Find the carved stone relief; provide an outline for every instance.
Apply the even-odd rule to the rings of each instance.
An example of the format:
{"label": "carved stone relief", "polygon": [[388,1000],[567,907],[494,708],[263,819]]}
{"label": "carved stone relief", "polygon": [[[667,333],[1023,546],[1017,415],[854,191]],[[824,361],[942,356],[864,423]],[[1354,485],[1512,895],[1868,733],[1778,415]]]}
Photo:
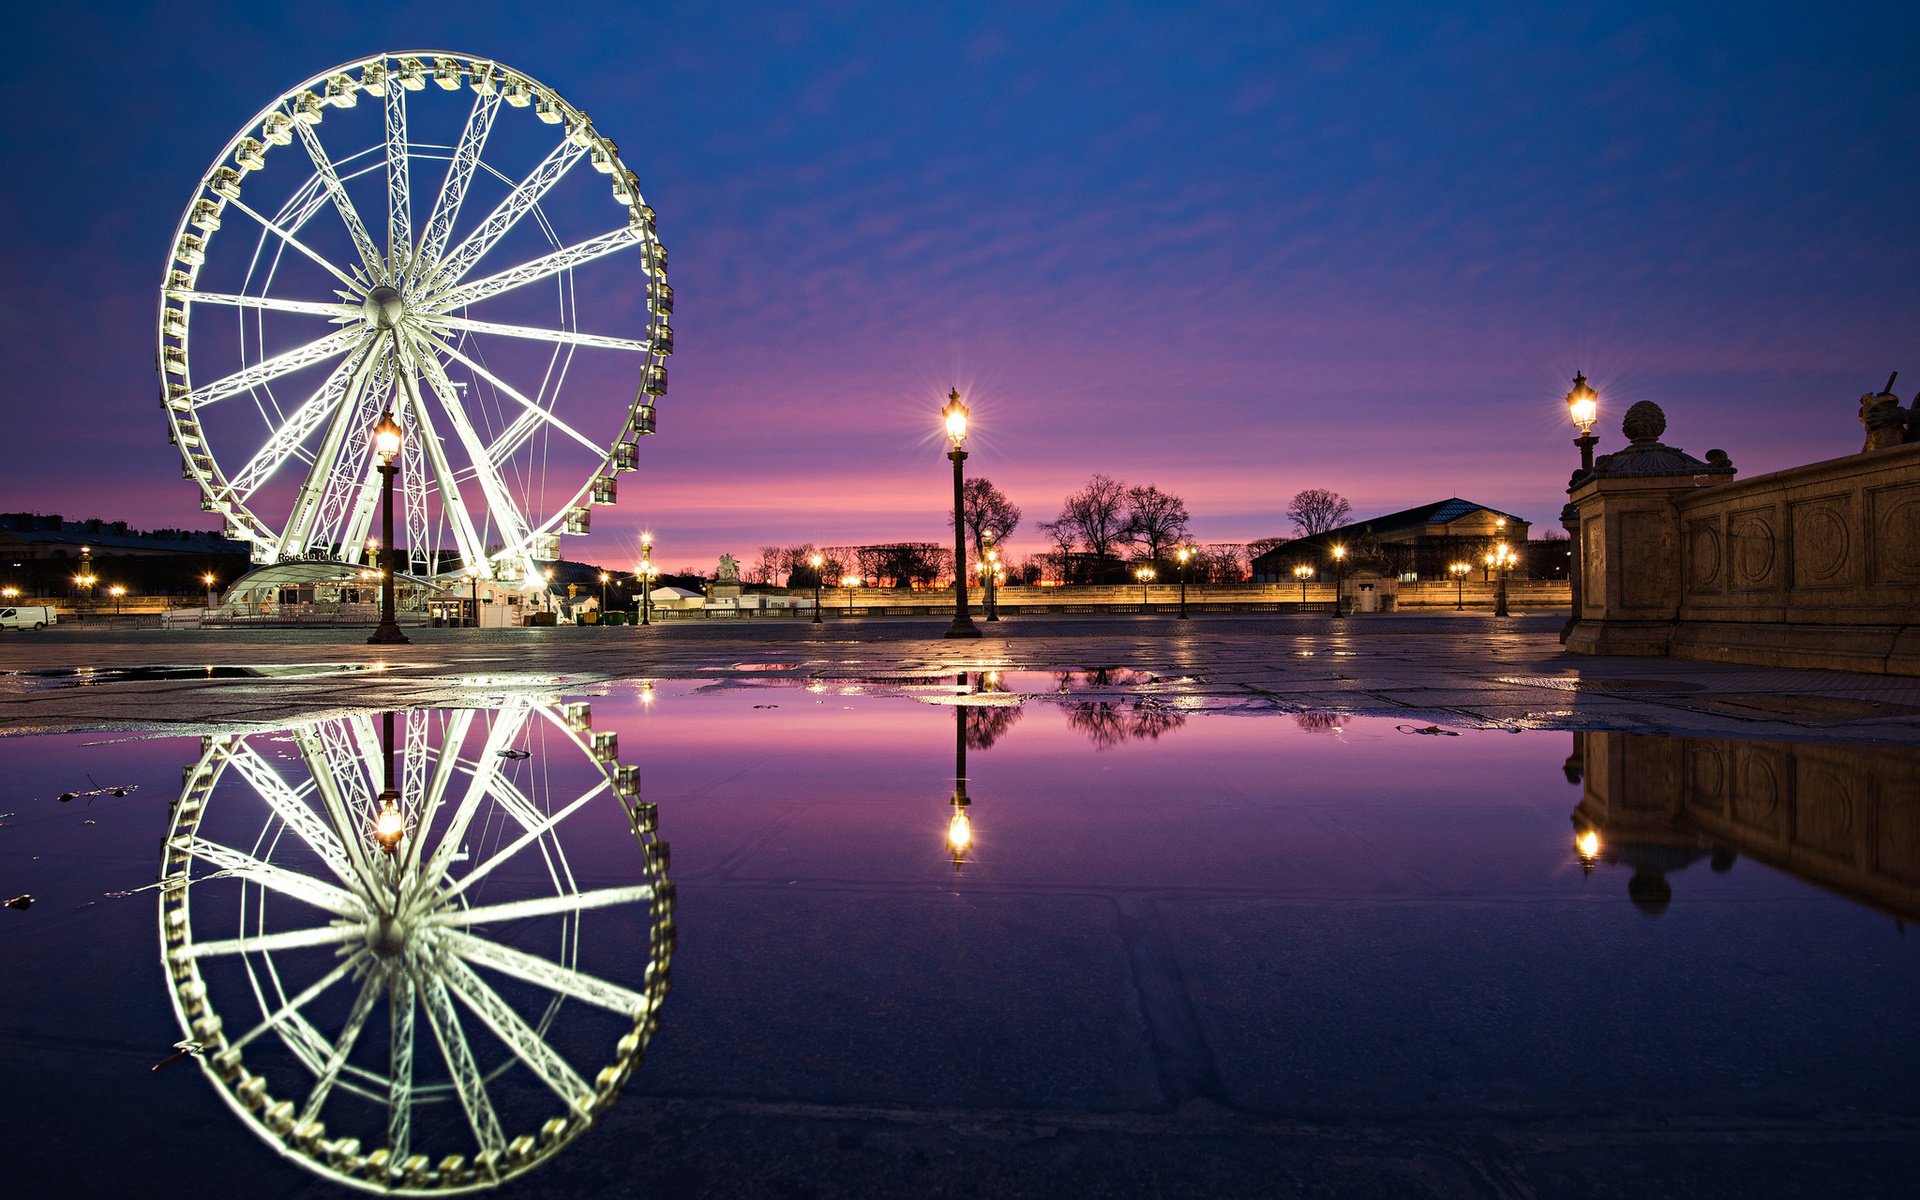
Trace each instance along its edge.
{"label": "carved stone relief", "polygon": [[1829,496],[1790,505],[1792,543],[1792,581],[1795,588],[1844,585],[1851,554],[1851,539],[1844,507],[1848,498],[1844,496]]}
{"label": "carved stone relief", "polygon": [[1920,488],[1908,486],[1875,490],[1868,497],[1872,581],[1878,583],[1920,583]]}
{"label": "carved stone relief", "polygon": [[1731,545],[1732,581],[1737,588],[1762,588],[1771,585],[1776,557],[1776,542],[1772,509],[1758,509],[1732,514],[1729,531]]}
{"label": "carved stone relief", "polygon": [[1688,590],[1692,592],[1711,592],[1719,590],[1721,567],[1721,542],[1717,518],[1690,522],[1688,526],[1686,575]]}

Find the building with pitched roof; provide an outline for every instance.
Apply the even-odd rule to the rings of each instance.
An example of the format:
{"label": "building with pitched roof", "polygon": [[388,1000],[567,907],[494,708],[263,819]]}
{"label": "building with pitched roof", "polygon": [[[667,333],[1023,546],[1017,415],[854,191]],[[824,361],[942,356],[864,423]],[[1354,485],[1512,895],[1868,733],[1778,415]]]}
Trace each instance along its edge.
{"label": "building with pitched roof", "polygon": [[1508,542],[1517,552],[1524,549],[1530,525],[1524,518],[1456,497],[1351,523],[1317,535],[1292,540],[1251,560],[1253,582],[1292,583],[1294,567],[1303,563],[1322,569],[1331,558],[1334,545],[1348,546],[1349,553],[1360,553],[1362,546],[1386,561],[1402,580],[1450,578],[1448,568],[1452,562],[1465,561],[1478,566],[1483,555],[1497,542]]}

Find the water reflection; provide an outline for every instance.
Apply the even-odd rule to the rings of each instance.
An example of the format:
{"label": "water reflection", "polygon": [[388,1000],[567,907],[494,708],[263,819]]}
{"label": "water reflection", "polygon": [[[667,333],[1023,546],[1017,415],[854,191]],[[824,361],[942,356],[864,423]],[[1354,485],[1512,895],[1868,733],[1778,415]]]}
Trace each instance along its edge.
{"label": "water reflection", "polygon": [[1629,869],[1628,894],[1640,911],[1657,916],[1673,902],[1671,876],[1705,860],[1713,872],[1728,872],[1742,856],[1907,920],[1920,914],[1920,749],[1906,747],[1756,742],[1591,732],[1574,735],[1574,750],[1564,767],[1568,780],[1582,785],[1583,796],[1573,815],[1575,854],[1589,872],[1599,865]]}
{"label": "water reflection", "polygon": [[[511,698],[496,709],[424,711],[320,720],[281,731],[207,737],[173,808],[161,876],[162,957],[186,1051],[246,1126],[307,1169],[352,1186],[402,1193],[469,1191],[494,1186],[537,1165],[576,1139],[617,1096],[656,1028],[673,946],[673,892],[652,806],[640,800],[638,770],[617,764],[615,735],[593,730],[590,707]],[[608,859],[608,832],[623,825],[639,847]]]}
{"label": "water reflection", "polygon": [[1155,697],[1133,697],[1113,700],[1079,700],[1062,702],[1068,727],[1080,732],[1098,749],[1105,750],[1131,740],[1154,740],[1186,725],[1187,715],[1168,707]]}

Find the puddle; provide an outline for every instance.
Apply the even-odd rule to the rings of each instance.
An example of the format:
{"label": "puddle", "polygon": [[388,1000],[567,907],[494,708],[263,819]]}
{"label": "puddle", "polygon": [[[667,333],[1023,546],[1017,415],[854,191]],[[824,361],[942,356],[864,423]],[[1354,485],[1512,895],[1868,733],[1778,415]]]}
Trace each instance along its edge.
{"label": "puddle", "polygon": [[24,681],[29,688],[82,687],[113,683],[192,680],[196,681],[242,679],[295,679],[388,670],[385,663],[321,663],[244,665],[225,664],[50,668],[6,673],[12,678]]}
{"label": "puddle", "polygon": [[[451,1190],[513,1183],[574,1195],[630,1175],[688,1181],[689,1162],[757,1162],[773,1138],[779,1178],[816,1191],[864,1170],[850,1113],[889,1113],[920,1156],[857,1192],[981,1192],[1037,1169],[1030,1146],[1087,1146],[1140,1165],[1163,1191],[1209,1191],[1177,1110],[1201,1102],[1211,1163],[1265,1160],[1276,1120],[1349,1128],[1416,1121],[1429,1141],[1520,1124],[1774,1129],[1812,1112],[1841,1130],[1914,1128],[1920,945],[1904,928],[1920,914],[1920,748],[1469,730],[1327,712],[1205,711],[1157,697],[1150,674],[1075,672],[876,673],[887,685],[831,679],[638,681],[592,698],[518,693],[476,708],[346,716],[201,739],[13,738],[0,847],[0,896],[33,898],[0,914],[8,961],[33,964],[0,993],[13,1179],[21,1194],[128,1194],[163,1160],[178,1190],[285,1195],[315,1176],[347,1189]],[[1854,1193],[1846,1161],[1823,1162],[1832,1189]]]}

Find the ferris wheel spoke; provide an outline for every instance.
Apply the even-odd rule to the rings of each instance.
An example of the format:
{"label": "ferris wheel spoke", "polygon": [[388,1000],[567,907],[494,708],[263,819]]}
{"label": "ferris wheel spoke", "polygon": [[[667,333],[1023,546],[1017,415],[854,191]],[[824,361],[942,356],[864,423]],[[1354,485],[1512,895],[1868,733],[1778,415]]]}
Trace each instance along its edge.
{"label": "ferris wheel spoke", "polygon": [[378,999],[384,989],[385,971],[376,969],[368,971],[348,1016],[321,1069],[300,1115],[298,1123],[303,1124],[317,1118]]}
{"label": "ferris wheel spoke", "polygon": [[565,819],[608,788],[609,782],[603,777],[600,782],[565,807],[547,816],[537,824],[525,830],[521,835],[482,864],[462,877],[457,883],[441,892],[437,898],[442,903],[463,893],[468,887],[484,878],[528,845],[549,833]]}
{"label": "ferris wheel spoke", "polygon": [[288,416],[262,446],[230,480],[230,488],[235,500],[246,501],[292,456],[339,402],[353,374],[354,360],[350,358],[341,361],[317,389]]}
{"label": "ferris wheel spoke", "polygon": [[296,732],[295,744],[314,782],[337,839],[346,852],[353,873],[360,881],[361,888],[367,895],[380,885],[348,803],[341,791],[342,785],[355,788],[357,771],[336,762],[320,732],[310,726]]}
{"label": "ferris wheel spoke", "polygon": [[274,297],[191,291],[180,291],[175,293],[179,299],[189,303],[200,303],[299,314],[324,316],[336,320],[351,318],[359,311],[359,306],[338,302],[288,300]]}
{"label": "ferris wheel spoke", "polygon": [[543,916],[569,914],[592,909],[653,900],[654,890],[651,885],[641,884],[513,901],[462,909],[450,909],[433,914],[431,920],[438,927],[459,927],[527,919]]}
{"label": "ferris wheel spoke", "polygon": [[249,216],[290,246],[324,269],[344,285],[357,293],[361,290],[362,285],[327,259],[316,252],[283,226],[253,209],[238,198],[229,198],[228,204]]}
{"label": "ferris wheel spoke", "polygon": [[285,558],[303,552],[310,541],[336,461],[343,449],[370,371],[377,357],[379,338],[368,340],[346,390],[294,500],[279,548],[280,557]]}
{"label": "ferris wheel spoke", "polygon": [[336,921],[323,926],[282,932],[184,944],[172,953],[179,957],[199,960],[233,954],[260,954],[315,947],[343,945],[362,935],[365,929],[359,923],[347,921]]}
{"label": "ferris wheel spoke", "polygon": [[642,235],[630,227],[623,227],[576,244],[556,250],[522,264],[450,289],[436,301],[436,307],[444,311],[466,307],[563,272],[631,246],[642,240]]}
{"label": "ferris wheel spoke", "polygon": [[386,89],[385,102],[388,202],[388,238],[387,249],[390,277],[397,275],[404,265],[401,260],[412,251],[410,200],[410,161],[405,98],[406,88],[399,86],[390,86]]}
{"label": "ferris wheel spoke", "polygon": [[248,853],[196,836],[188,836],[173,841],[173,846],[217,867],[226,873],[339,916],[350,917],[364,911],[358,899],[345,890],[298,872],[266,862]]}
{"label": "ferris wheel spoke", "polygon": [[582,1107],[592,1097],[592,1090],[583,1078],[555,1051],[489,986],[458,958],[446,957],[440,963],[454,993],[510,1051],[571,1109]]}
{"label": "ferris wheel spoke", "polygon": [[[415,364],[423,369],[461,445],[502,539],[508,549],[527,545],[531,539],[528,521],[516,504],[469,420],[466,412],[436,356],[429,351],[416,355]],[[424,421],[425,405],[421,402],[420,409]]]}
{"label": "ferris wheel spoke", "polygon": [[[372,953],[363,948],[346,957],[334,969],[269,1015],[251,1030],[231,1043],[235,1049],[243,1048],[261,1035],[293,1021],[301,1009],[334,985],[358,969]],[[311,1042],[311,1038],[301,1037],[300,1042]]]}
{"label": "ferris wheel spoke", "polygon": [[335,166],[321,144],[314,126],[297,120],[292,123],[313,162],[347,229],[364,266],[369,273],[376,273],[382,258],[374,246],[366,228],[337,173]]}
{"label": "ferris wheel spoke", "polygon": [[294,789],[250,746],[243,742],[235,745],[228,753],[229,760],[274,812],[342,882],[357,889],[364,883],[356,874],[341,843],[335,834]]}
{"label": "ferris wheel spoke", "polygon": [[[463,364],[476,375],[523,406],[528,413],[571,437],[598,456],[606,455],[606,448],[593,442],[544,407],[540,406],[450,343],[442,343],[440,348]],[[492,462],[497,443],[488,447],[488,455]]]}
{"label": "ferris wheel spoke", "polygon": [[390,1031],[388,1093],[388,1141],[392,1161],[403,1161],[409,1155],[413,1072],[415,989],[411,973],[403,969],[394,972],[390,1002]]}
{"label": "ferris wheel spoke", "polygon": [[361,330],[343,329],[277,355],[192,391],[187,398],[190,407],[197,409],[217,401],[252,389],[288,374],[325,361],[355,348],[365,336]]}
{"label": "ferris wheel spoke", "polygon": [[490,334],[581,347],[613,349],[649,353],[653,346],[648,340],[586,333],[576,331],[491,322],[444,314],[427,318],[433,325],[473,333]]}
{"label": "ferris wheel spoke", "polygon": [[473,709],[460,709],[453,713],[442,736],[440,753],[432,776],[421,796],[415,834],[406,847],[403,876],[410,878],[420,865],[422,848],[451,781],[459,765],[459,748],[464,744],[474,717]]}
{"label": "ferris wheel spoke", "polygon": [[[417,910],[432,902],[439,882],[457,852],[468,828],[496,780],[501,751],[510,748],[517,739],[528,717],[527,711],[516,706],[499,714],[490,728],[479,759],[474,766],[467,790],[416,883],[418,892],[411,907]],[[420,835],[425,836],[426,828],[422,823]]]}
{"label": "ferris wheel spoke", "polygon": [[585,154],[585,148],[569,140],[563,140],[539,165],[514,187],[512,192],[484,219],[479,227],[455,248],[434,271],[434,287],[450,287],[464,277],[481,258],[510,231]]}
{"label": "ferris wheel spoke", "polygon": [[482,1153],[504,1153],[505,1137],[497,1115],[486,1092],[485,1082],[475,1062],[444,982],[438,976],[430,975],[424,980],[421,990],[427,1017],[455,1083],[457,1093]]}
{"label": "ferris wheel spoke", "polygon": [[454,929],[446,929],[440,936],[443,947],[471,963],[489,968],[502,974],[595,1006],[636,1017],[647,1011],[652,1005],[645,995],[551,961]]}
{"label": "ferris wheel spoke", "polygon": [[[452,526],[465,568],[476,568],[487,560],[485,546],[466,504],[458,478],[453,471],[421,392],[417,359],[410,342],[400,341],[396,346],[402,355],[399,377],[417,428],[417,434],[436,479],[440,492],[442,512]],[[456,400],[449,402],[443,394],[442,403],[457,420],[465,419]],[[490,504],[493,494],[485,493]]]}
{"label": "ferris wheel spoke", "polygon": [[409,269],[409,280],[415,279],[423,268],[429,269],[444,253],[502,97],[495,93],[478,93],[449,163],[448,172],[434,203],[417,253]]}

